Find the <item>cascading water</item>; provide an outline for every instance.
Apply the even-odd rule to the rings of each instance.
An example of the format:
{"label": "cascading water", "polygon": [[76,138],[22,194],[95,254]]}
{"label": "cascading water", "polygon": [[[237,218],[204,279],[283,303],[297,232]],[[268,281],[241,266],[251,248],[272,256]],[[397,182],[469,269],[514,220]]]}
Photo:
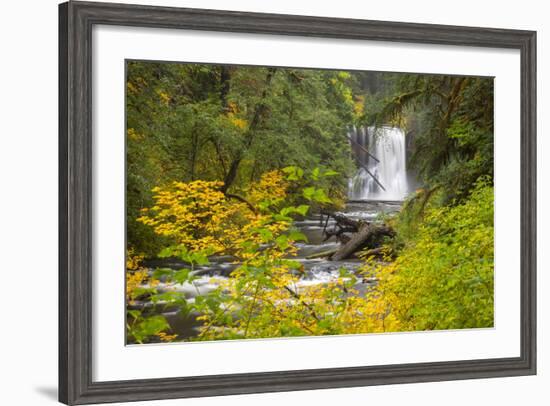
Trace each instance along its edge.
{"label": "cascading water", "polygon": [[[352,149],[359,168],[354,177],[349,180],[349,200],[403,200],[408,192],[408,185],[406,167],[406,158],[405,135],[401,128],[386,126],[381,127],[370,127],[352,128],[349,134]],[[378,184],[373,176],[380,182]],[[372,155],[370,157],[367,151]],[[378,162],[373,157],[377,158]]]}

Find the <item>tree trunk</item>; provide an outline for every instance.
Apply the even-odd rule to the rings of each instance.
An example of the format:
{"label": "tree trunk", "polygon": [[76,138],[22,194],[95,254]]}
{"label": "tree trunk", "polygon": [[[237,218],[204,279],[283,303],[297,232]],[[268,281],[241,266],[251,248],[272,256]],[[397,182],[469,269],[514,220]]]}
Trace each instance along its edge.
{"label": "tree trunk", "polygon": [[330,257],[338,251],[337,249],[332,249],[328,250],[312,254],[306,257],[307,260],[311,259],[326,258]]}
{"label": "tree trunk", "polygon": [[265,99],[271,84],[272,79],[276,71],[276,68],[269,68],[266,77],[266,83],[259,102],[256,106],[254,110],[253,116],[245,136],[245,142],[243,147],[237,154],[231,164],[224,180],[224,184],[222,187],[222,192],[226,192],[230,187],[236,178],[239,166],[246,152],[250,147],[256,134],[256,131],[267,108],[265,104]]}
{"label": "tree trunk", "polygon": [[393,230],[385,225],[379,225],[363,223],[357,232],[353,234],[348,242],[344,244],[331,256],[331,260],[337,261],[349,258],[359,251],[366,247],[371,248],[378,248],[373,245],[379,245],[381,237],[386,236],[392,236],[395,234]]}
{"label": "tree trunk", "polygon": [[354,228],[356,231],[361,224],[362,224],[361,221],[352,219],[346,216],[345,214],[337,212],[331,212],[327,210],[321,210],[321,214],[326,216],[331,217],[337,222],[337,226],[341,227],[345,226],[346,227]]}
{"label": "tree trunk", "polygon": [[228,66],[222,65],[220,73],[220,99],[223,112],[224,111],[228,110],[227,96],[230,90],[231,68]]}
{"label": "tree trunk", "polygon": [[348,242],[340,247],[331,257],[331,260],[336,261],[342,260],[348,258],[361,249],[365,246],[366,242],[369,237],[371,233],[370,226],[365,223],[359,229],[356,233],[354,233]]}

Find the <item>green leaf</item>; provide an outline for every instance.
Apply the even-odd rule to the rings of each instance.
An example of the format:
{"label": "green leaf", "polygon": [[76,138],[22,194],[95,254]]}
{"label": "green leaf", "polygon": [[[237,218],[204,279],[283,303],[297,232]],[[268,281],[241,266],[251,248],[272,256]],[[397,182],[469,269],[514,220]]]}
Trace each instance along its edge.
{"label": "green leaf", "polygon": [[157,303],[162,301],[170,303],[175,302],[177,302],[184,298],[184,297],[183,293],[174,291],[170,291],[159,294],[158,294],[151,296],[151,300],[153,303]]}
{"label": "green leaf", "polygon": [[156,292],[156,289],[152,288],[138,287],[132,291],[132,296],[133,298],[137,298],[144,295],[148,295]]}
{"label": "green leaf", "polygon": [[135,319],[138,319],[141,315],[141,311],[137,310],[128,310],[127,313]]}
{"label": "green leaf", "polygon": [[220,304],[219,300],[212,296],[207,296],[205,300],[205,302],[208,307],[211,311],[215,313],[219,310]]}
{"label": "green leaf", "polygon": [[312,173],[312,177],[314,180],[318,180],[319,178],[320,173],[320,169],[317,167],[313,169]]}
{"label": "green leaf", "polygon": [[195,297],[195,305],[198,309],[199,308],[203,305],[205,300],[204,296],[201,296],[199,295]]}
{"label": "green leaf", "polygon": [[184,269],[186,268],[176,271],[173,275],[173,281],[179,284],[182,284],[186,282],[190,282],[193,278],[190,273],[192,271],[189,269]]}
{"label": "green leaf", "polygon": [[206,265],[209,264],[209,260],[207,255],[203,252],[195,252],[194,254],[193,252],[192,258],[193,262],[200,266]]}
{"label": "green leaf", "polygon": [[296,230],[291,230],[288,234],[288,239],[294,241],[308,241],[306,235]]}
{"label": "green leaf", "polygon": [[280,211],[280,215],[285,216],[287,216],[292,213],[296,211],[295,207],[291,207],[293,206],[289,207],[286,207],[281,209]]}
{"label": "green leaf", "polygon": [[307,205],[301,205],[296,208],[296,212],[303,216],[305,216],[307,213],[309,209],[309,206]]}
{"label": "green leaf", "polygon": [[163,249],[162,249],[158,255],[161,258],[166,258],[172,256],[173,252],[173,251],[172,247],[167,247]]}
{"label": "green leaf", "polygon": [[145,319],[140,323],[138,327],[141,337],[151,336],[159,333],[170,328],[170,327],[167,321],[164,317],[160,315],[156,315]]}
{"label": "green leaf", "polygon": [[317,189],[314,194],[312,199],[320,203],[331,203],[331,201],[328,197],[323,189]]}
{"label": "green leaf", "polygon": [[298,261],[292,260],[284,260],[282,263],[292,269],[297,270],[302,268],[302,264]]}
{"label": "green leaf", "polygon": [[342,267],[338,269],[339,275],[339,276],[343,278],[346,277],[350,276],[350,273],[346,268]]}
{"label": "green leaf", "polygon": [[279,235],[275,240],[275,241],[277,245],[281,250],[285,250],[290,246],[288,242],[288,237],[285,235]]}
{"label": "green leaf", "polygon": [[273,235],[271,231],[267,229],[266,229],[261,228],[257,231],[261,238],[263,242],[267,243],[273,239]]}
{"label": "green leaf", "polygon": [[293,166],[289,166],[282,169],[282,170],[286,175],[287,173],[287,179],[290,180],[298,180],[302,178],[303,176],[303,171],[301,168]]}
{"label": "green leaf", "polygon": [[164,277],[171,277],[174,271],[172,269],[168,268],[157,268],[153,273],[152,277],[155,279],[160,279]]}
{"label": "green leaf", "polygon": [[258,206],[260,210],[265,211],[269,209],[270,203],[269,201],[262,201],[258,203]]}
{"label": "green leaf", "polygon": [[274,214],[272,219],[278,222],[289,222],[293,220],[291,217],[285,215],[279,214]]}
{"label": "green leaf", "polygon": [[330,169],[324,172],[323,172],[322,176],[325,177],[335,176],[339,175],[339,172]]}
{"label": "green leaf", "polygon": [[289,174],[295,172],[295,167],[291,166],[290,166],[283,168],[282,171],[287,174]]}
{"label": "green leaf", "polygon": [[303,190],[303,196],[308,200],[313,200],[313,198],[316,192],[316,189],[313,187],[308,187]]}

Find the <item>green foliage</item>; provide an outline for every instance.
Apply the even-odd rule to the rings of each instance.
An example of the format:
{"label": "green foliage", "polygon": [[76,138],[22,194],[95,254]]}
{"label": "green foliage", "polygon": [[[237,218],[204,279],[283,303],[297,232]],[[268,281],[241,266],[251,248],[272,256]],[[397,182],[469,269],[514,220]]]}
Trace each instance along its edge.
{"label": "green foliage", "polygon": [[378,268],[379,285],[377,289],[378,297],[399,321],[399,331],[408,330],[414,331],[419,330],[477,328],[493,326],[494,286],[494,268],[493,189],[487,178],[482,178],[476,183],[469,197],[462,203],[453,207],[434,205],[427,208],[424,216],[417,224],[417,232],[409,237],[396,260],[388,266]]}
{"label": "green foliage", "polygon": [[[151,207],[153,202],[152,188],[176,181],[188,182],[199,179],[207,181],[223,181],[234,193],[242,193],[250,183],[258,180],[263,173],[293,165],[310,172],[316,167],[325,166],[334,169],[330,176],[323,177],[322,182],[329,193],[344,196],[347,176],[354,170],[345,133],[355,114],[354,77],[346,72],[316,70],[141,62],[134,61],[127,64],[127,223],[128,245],[152,257],[168,242],[142,223],[136,221],[142,208]],[[302,176],[299,172],[291,175],[291,181]]]}
{"label": "green foliage", "polygon": [[[188,263],[190,267],[181,269],[161,268],[155,269],[149,276],[144,268],[139,268],[139,258],[135,260],[131,259],[128,263],[126,288],[127,294],[127,331],[128,343],[172,342],[176,339],[178,335],[170,335],[171,328],[167,320],[161,313],[169,309],[177,309],[180,317],[188,319],[190,312],[202,310],[200,298],[197,304],[187,302],[184,293],[173,290],[159,291],[158,286],[160,281],[173,286],[187,284],[193,285],[197,277],[194,272],[195,266],[208,264],[208,252],[201,251],[191,252],[184,250],[178,250],[179,257]],[[134,307],[136,300],[146,298],[150,302],[150,306],[145,308]],[[171,248],[166,248],[165,252]]]}
{"label": "green foliage", "polygon": [[482,176],[493,176],[493,78],[414,74],[406,75],[378,73],[376,77],[381,88],[367,95],[366,104],[366,120],[369,125],[388,124],[396,125],[404,129],[407,134],[410,153],[408,157],[408,167],[416,172],[420,180],[429,189],[435,186],[441,187],[440,192],[447,203],[457,203],[467,197],[476,180]]}
{"label": "green foliage", "polygon": [[169,327],[168,323],[164,317],[160,315],[156,315],[148,317],[142,317],[140,313],[136,311],[131,311],[130,314],[135,319],[127,325],[127,330],[128,335],[133,338],[136,342],[141,344],[147,341],[150,336],[154,336],[170,328]]}

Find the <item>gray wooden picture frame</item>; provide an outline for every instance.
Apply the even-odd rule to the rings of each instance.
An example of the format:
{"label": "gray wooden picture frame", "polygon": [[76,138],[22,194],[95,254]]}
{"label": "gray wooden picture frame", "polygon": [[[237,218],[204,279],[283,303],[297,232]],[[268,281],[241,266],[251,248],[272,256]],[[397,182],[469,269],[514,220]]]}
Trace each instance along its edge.
{"label": "gray wooden picture frame", "polygon": [[[254,13],[80,2],[69,2],[59,5],[59,401],[68,404],[80,404],[239,394],[464,379],[527,375],[536,374],[536,32],[527,31],[403,23]],[[92,28],[94,24],[303,36],[330,38],[518,49],[521,55],[521,297],[521,355],[516,358],[508,358],[306,370],[121,381],[96,382],[92,380],[92,191]]]}

